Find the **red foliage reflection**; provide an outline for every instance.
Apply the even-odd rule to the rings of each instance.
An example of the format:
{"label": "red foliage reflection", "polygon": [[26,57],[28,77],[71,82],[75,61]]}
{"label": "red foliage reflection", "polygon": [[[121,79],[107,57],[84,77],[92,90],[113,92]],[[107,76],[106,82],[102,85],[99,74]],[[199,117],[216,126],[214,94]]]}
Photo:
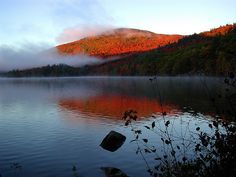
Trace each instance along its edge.
{"label": "red foliage reflection", "polygon": [[162,113],[162,107],[164,111],[168,113],[172,113],[176,108],[174,106],[168,105],[164,105],[161,107],[160,103],[159,103],[155,100],[151,100],[147,98],[141,98],[117,95],[113,96],[101,95],[103,96],[97,96],[92,98],[88,100],[72,99],[65,99],[60,101],[59,104],[61,107],[67,110],[72,111],[78,112],[84,114],[92,114],[109,117],[116,119],[121,119],[122,116],[124,112],[130,109],[137,110],[139,118],[140,117],[146,117],[150,116],[154,113]]}

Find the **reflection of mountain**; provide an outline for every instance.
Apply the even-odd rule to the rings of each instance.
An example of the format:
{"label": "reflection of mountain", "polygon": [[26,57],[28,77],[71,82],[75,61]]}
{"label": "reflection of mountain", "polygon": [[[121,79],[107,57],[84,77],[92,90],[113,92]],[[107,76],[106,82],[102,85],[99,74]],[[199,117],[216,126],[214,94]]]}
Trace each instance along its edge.
{"label": "reflection of mountain", "polygon": [[[82,77],[80,78],[57,78],[39,79],[33,78],[29,79],[0,79],[1,90],[0,93],[0,101],[12,101],[18,98],[18,100],[30,100],[32,105],[38,100],[48,101],[46,100],[59,100],[59,102],[63,100],[85,100],[92,100],[92,98],[97,98],[101,96],[109,98],[115,95],[123,95],[120,97],[127,97],[139,100],[149,100],[158,101],[158,89],[159,91],[164,105],[176,105],[177,108],[190,107],[195,111],[203,114],[216,111],[210,100],[208,93],[212,97],[216,98],[218,108],[226,110],[230,105],[224,98],[224,90],[223,79],[219,78],[189,77],[159,77],[156,82],[150,82],[149,78],[141,77],[137,78],[115,77]],[[218,93],[222,95],[222,98],[218,98]],[[28,97],[29,93],[34,97]]]}
{"label": "reflection of mountain", "polygon": [[154,113],[158,113],[162,112],[162,107],[165,112],[169,113],[173,112],[171,111],[176,107],[169,105],[163,105],[163,107],[155,100],[152,99],[135,97],[120,95],[111,95],[109,96],[105,95],[101,95],[99,96],[93,97],[88,100],[78,99],[64,99],[59,101],[59,105],[64,109],[71,111],[78,112],[84,114],[92,114],[102,116],[110,117],[116,119],[121,119],[123,115],[124,112],[131,109],[136,110],[137,110],[139,118],[140,117],[146,117],[150,116]]}

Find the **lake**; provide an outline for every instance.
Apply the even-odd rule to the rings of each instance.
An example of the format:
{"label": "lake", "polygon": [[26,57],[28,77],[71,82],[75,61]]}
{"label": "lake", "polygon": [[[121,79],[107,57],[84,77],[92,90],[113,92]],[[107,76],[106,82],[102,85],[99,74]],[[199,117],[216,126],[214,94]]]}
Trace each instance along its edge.
{"label": "lake", "polygon": [[[148,134],[147,130],[143,127],[150,124],[155,120],[160,120],[159,125],[162,126],[162,111],[166,112],[166,119],[174,120],[172,133],[184,133],[188,137],[187,131],[182,129],[183,121],[188,122],[189,127],[199,124],[204,124],[215,116],[215,108],[210,98],[224,92],[225,87],[222,78],[186,77],[161,77],[151,82],[148,77],[75,77],[73,78],[0,78],[0,174],[4,177],[20,176],[28,177],[32,176],[37,177],[53,177],[57,176],[64,177],[74,176],[72,169],[75,165],[79,175],[85,177],[105,177],[102,167],[114,167],[120,169],[128,175],[134,177],[144,177],[148,175],[146,166],[140,155],[135,153],[137,148],[135,143],[129,143],[134,138],[130,127],[125,126],[125,122],[122,118],[124,112],[128,110],[132,109],[137,111],[138,119],[132,126],[140,127],[143,131],[142,138],[148,137],[151,143],[156,144],[161,143],[159,138],[154,134]],[[123,146],[115,152],[110,152],[103,149],[99,146],[103,139],[112,129],[121,133],[127,137]],[[222,107],[226,106],[224,101],[217,103]],[[152,163],[151,156],[147,154],[146,158]],[[15,163],[19,163],[20,168],[16,167]]]}

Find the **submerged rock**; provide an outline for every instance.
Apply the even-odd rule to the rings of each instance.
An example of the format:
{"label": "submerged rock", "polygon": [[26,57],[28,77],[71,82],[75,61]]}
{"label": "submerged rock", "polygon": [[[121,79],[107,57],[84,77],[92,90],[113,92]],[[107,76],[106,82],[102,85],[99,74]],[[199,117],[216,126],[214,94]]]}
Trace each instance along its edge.
{"label": "submerged rock", "polygon": [[126,138],[125,136],[117,132],[113,131],[112,131],[105,137],[100,145],[103,148],[109,151],[113,152],[120,148],[123,144],[125,142]]}
{"label": "submerged rock", "polygon": [[104,172],[106,177],[130,177],[127,175],[119,169],[118,168],[110,167],[101,167],[101,168]]}

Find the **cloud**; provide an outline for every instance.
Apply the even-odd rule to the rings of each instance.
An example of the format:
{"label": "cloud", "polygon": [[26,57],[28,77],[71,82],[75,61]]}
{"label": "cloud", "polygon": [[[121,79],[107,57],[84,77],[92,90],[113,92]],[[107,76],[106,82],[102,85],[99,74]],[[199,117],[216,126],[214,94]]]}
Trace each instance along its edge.
{"label": "cloud", "polygon": [[45,42],[56,45],[57,43],[56,38],[66,29],[70,28],[83,26],[88,25],[94,26],[101,25],[109,25],[114,23],[113,19],[107,11],[103,6],[102,2],[95,0],[28,0],[8,0],[6,1],[0,1],[0,7],[2,7],[0,14],[0,22],[1,26],[0,31],[0,39],[1,37],[0,45],[12,45],[19,46],[21,42],[28,41],[34,43],[41,42]]}
{"label": "cloud", "polygon": [[[0,14],[0,22],[1,26],[0,31],[0,71],[5,71],[15,69],[22,69],[29,68],[51,64],[57,64],[61,63],[76,66],[100,62],[98,59],[85,56],[75,56],[71,57],[67,56],[59,56],[56,51],[51,48],[59,43],[69,42],[90,35],[94,35],[104,31],[114,22],[112,18],[103,6],[103,3],[99,0],[18,0],[9,0],[7,1],[0,1],[0,5],[2,8]],[[50,53],[45,54],[45,50]]]}
{"label": "cloud", "polygon": [[66,43],[78,40],[82,38],[90,36],[94,36],[98,34],[100,34],[106,31],[113,29],[113,27],[109,26],[105,26],[98,25],[94,26],[84,26],[78,27],[80,26],[68,28],[64,29],[64,30],[56,39],[57,42],[60,43]]}
{"label": "cloud", "polygon": [[102,63],[103,61],[94,57],[90,57],[82,55],[70,56],[65,56],[59,55],[56,49],[52,48],[45,50],[45,47],[41,46],[34,45],[30,45],[30,47],[26,47],[27,45],[23,48],[19,49],[13,48],[9,46],[4,46],[0,47],[0,71],[7,71],[15,69],[26,69],[30,68],[56,64],[66,64],[72,66],[77,66],[75,67],[86,65]]}

